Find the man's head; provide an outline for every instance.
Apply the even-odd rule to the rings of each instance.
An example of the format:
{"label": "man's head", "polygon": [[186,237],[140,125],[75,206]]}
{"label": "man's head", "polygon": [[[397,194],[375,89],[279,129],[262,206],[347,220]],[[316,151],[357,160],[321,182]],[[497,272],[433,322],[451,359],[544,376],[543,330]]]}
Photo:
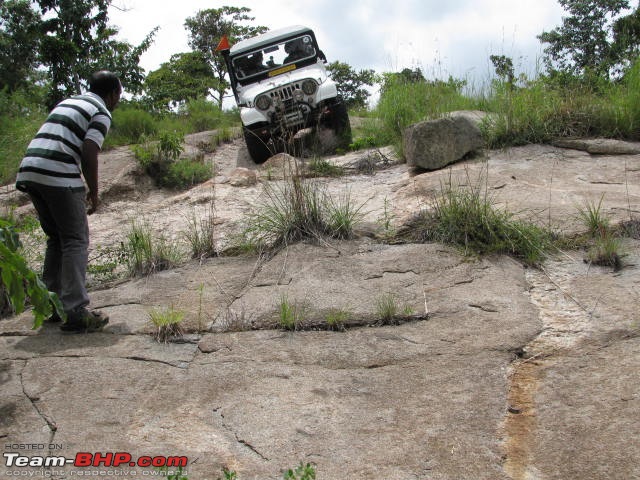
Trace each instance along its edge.
{"label": "man's head", "polygon": [[107,71],[98,71],[92,75],[89,81],[89,91],[98,95],[105,101],[107,107],[111,112],[119,102],[122,91],[122,86],[120,80],[114,73]]}

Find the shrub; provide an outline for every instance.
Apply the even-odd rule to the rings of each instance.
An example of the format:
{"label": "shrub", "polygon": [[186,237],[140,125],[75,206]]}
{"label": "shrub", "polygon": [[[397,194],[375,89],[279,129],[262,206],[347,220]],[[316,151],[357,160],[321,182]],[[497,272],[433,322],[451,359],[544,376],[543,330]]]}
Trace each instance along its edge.
{"label": "shrub", "polygon": [[175,162],[171,162],[168,167],[167,172],[158,180],[158,185],[169,188],[184,189],[201,183],[211,178],[213,174],[213,169],[211,165],[204,162],[202,157],[199,159],[181,159]]}
{"label": "shrub", "polygon": [[218,128],[223,124],[224,120],[223,113],[216,104],[205,99],[192,99],[186,103],[185,108],[190,128],[191,131],[196,132],[211,130]]}
{"label": "shrub", "polygon": [[139,143],[143,138],[155,135],[157,132],[157,122],[151,114],[144,110],[131,107],[117,108],[113,113],[113,120],[112,127],[105,141],[106,145],[123,145]]}

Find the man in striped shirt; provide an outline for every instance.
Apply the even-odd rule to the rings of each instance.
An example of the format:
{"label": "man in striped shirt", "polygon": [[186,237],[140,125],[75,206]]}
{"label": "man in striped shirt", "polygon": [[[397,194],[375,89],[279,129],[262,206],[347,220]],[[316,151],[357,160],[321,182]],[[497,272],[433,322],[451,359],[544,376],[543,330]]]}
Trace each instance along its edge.
{"label": "man in striped shirt", "polygon": [[[64,100],[54,108],[30,144],[20,166],[15,188],[28,193],[36,210],[43,230],[47,236],[47,245],[44,263],[43,279],[48,289],[59,296],[68,320],[60,326],[63,331],[86,332],[99,330],[108,322],[108,318],[99,312],[88,311],[89,299],[86,287],[86,272],[88,257],[89,233],[87,215],[95,212],[98,206],[98,155],[111,124],[111,112],[118,104],[122,90],[120,81],[114,73],[104,71],[94,73],[89,82],[89,92]],[[55,314],[50,320],[59,320]]]}

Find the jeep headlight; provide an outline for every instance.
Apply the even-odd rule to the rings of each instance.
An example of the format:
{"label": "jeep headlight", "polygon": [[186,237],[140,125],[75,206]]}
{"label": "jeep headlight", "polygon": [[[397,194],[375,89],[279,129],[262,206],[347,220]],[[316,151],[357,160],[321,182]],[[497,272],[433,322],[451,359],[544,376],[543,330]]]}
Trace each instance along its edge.
{"label": "jeep headlight", "polygon": [[308,79],[302,83],[302,88],[303,92],[307,95],[312,95],[316,92],[317,88],[317,84],[314,80]]}
{"label": "jeep headlight", "polygon": [[299,89],[295,89],[293,92],[293,97],[296,102],[301,102],[304,100],[304,96],[303,91]]}
{"label": "jeep headlight", "polygon": [[257,97],[255,101],[255,104],[258,109],[263,110],[263,111],[268,110],[271,105],[271,99],[268,95],[262,94]]}

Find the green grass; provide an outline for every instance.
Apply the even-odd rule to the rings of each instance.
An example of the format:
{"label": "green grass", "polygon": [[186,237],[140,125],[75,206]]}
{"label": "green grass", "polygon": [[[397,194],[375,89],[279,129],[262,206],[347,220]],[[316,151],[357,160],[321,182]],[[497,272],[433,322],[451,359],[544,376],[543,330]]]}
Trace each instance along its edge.
{"label": "green grass", "polygon": [[517,219],[511,212],[497,207],[487,192],[486,181],[482,175],[474,185],[469,179],[466,183],[468,187],[457,186],[450,182],[442,186],[432,205],[419,213],[404,227],[401,236],[415,242],[435,241],[460,247],[467,253],[486,254],[496,253],[513,255],[528,264],[539,264],[553,247],[552,234],[540,226]]}
{"label": "green grass", "polygon": [[593,237],[606,235],[610,228],[610,220],[606,217],[602,211],[602,202],[604,198],[604,194],[602,194],[598,203],[592,202],[588,202],[584,208],[579,208],[579,217],[587,229],[588,234]]}
{"label": "green grass", "polygon": [[286,294],[282,294],[278,306],[278,325],[285,330],[296,331],[304,321],[305,310],[304,307],[295,302],[290,302]]}
{"label": "green grass", "polygon": [[361,218],[361,210],[363,206],[354,204],[348,191],[342,198],[336,199],[327,193],[325,185],[315,180],[295,175],[282,183],[266,183],[262,201],[247,217],[243,236],[245,243],[255,245],[258,251],[270,249],[276,251],[296,242],[307,239],[316,240],[327,237],[341,239],[351,237],[354,227]]}
{"label": "green grass", "polygon": [[349,321],[352,315],[350,312],[342,309],[331,309],[327,314],[325,319],[328,327],[331,330],[343,331],[345,328],[345,323]]}
{"label": "green grass", "polygon": [[149,317],[154,327],[154,338],[161,343],[165,343],[172,338],[181,337],[184,333],[181,323],[184,318],[184,312],[176,310],[175,310],[173,306],[161,310],[159,309],[152,309],[149,313]]}
{"label": "green grass", "polygon": [[174,267],[180,262],[181,256],[177,245],[162,235],[156,235],[148,222],[133,220],[124,243],[129,274],[133,276],[142,275],[147,275]]}

